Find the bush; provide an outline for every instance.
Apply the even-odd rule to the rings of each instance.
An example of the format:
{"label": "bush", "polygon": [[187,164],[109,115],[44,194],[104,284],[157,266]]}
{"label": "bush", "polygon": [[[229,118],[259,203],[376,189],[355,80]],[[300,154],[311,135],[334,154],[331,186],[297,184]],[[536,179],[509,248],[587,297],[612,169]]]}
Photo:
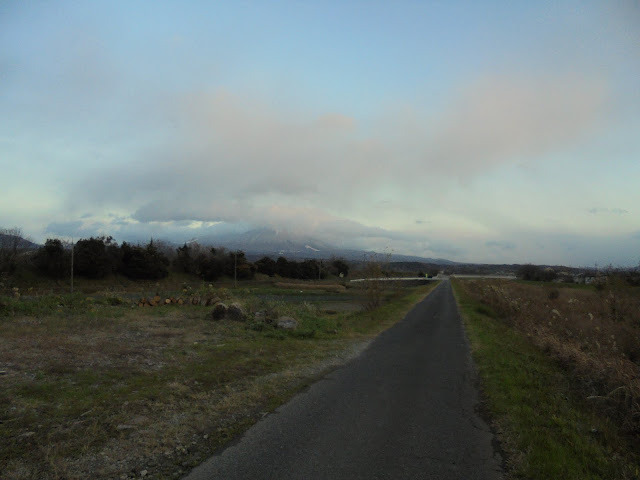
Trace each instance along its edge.
{"label": "bush", "polygon": [[540,281],[549,282],[555,279],[557,275],[555,271],[551,268],[547,268],[543,269],[542,267],[530,264],[526,264],[519,267],[516,274],[518,278],[529,281]]}

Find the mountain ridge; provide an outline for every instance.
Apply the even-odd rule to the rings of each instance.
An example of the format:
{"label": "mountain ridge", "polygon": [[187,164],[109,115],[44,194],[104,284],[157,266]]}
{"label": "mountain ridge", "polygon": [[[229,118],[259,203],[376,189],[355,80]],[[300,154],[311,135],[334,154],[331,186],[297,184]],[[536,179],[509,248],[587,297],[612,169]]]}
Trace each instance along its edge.
{"label": "mountain ridge", "polygon": [[334,246],[309,236],[263,228],[250,230],[241,234],[228,233],[217,235],[210,235],[193,239],[202,245],[222,246],[228,249],[244,251],[248,258],[260,258],[264,256],[274,257],[283,256],[290,259],[328,259],[332,257],[341,257],[351,261],[361,261],[373,255],[395,262],[417,262],[444,265],[453,265],[459,263],[447,259],[390,253],[388,254],[352,248],[343,248]]}

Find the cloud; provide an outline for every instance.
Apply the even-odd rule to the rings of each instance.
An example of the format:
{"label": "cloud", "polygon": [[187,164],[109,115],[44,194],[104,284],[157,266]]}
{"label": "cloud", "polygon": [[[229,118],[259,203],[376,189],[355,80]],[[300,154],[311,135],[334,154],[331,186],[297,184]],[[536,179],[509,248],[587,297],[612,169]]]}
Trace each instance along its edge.
{"label": "cloud", "polygon": [[333,244],[342,244],[346,239],[351,242],[358,240],[379,239],[406,241],[424,240],[424,236],[410,233],[393,231],[379,227],[371,227],[355,221],[332,215],[321,209],[308,207],[299,207],[283,205],[270,205],[262,207],[248,205],[242,202],[232,202],[228,204],[216,204],[203,205],[198,209],[188,207],[181,210],[174,208],[167,210],[171,205],[171,200],[149,203],[134,213],[133,218],[140,223],[157,222],[170,222],[182,220],[218,221],[228,223],[244,222],[254,227],[269,227],[299,235],[313,235],[326,242]]}
{"label": "cloud", "polygon": [[168,240],[179,243],[190,240],[195,237],[201,237],[221,235],[231,233],[241,233],[248,228],[244,225],[231,226],[223,224],[200,222],[181,222],[177,221],[165,222],[139,222],[132,218],[113,214],[108,214],[106,218],[86,217],[82,220],[62,222],[52,222],[45,229],[45,234],[64,237],[72,237],[76,239],[95,237],[105,235],[113,236],[117,241],[138,242],[147,242],[151,238]]}
{"label": "cloud", "polygon": [[425,252],[430,252],[435,255],[448,256],[458,257],[467,253],[467,249],[456,245],[452,243],[438,242],[431,242]]}
{"label": "cloud", "polygon": [[106,224],[100,221],[76,220],[75,221],[57,222],[50,222],[45,229],[45,233],[63,237],[72,237],[76,239],[81,238],[86,238],[104,235],[109,235],[108,228]]}
{"label": "cloud", "polygon": [[122,166],[107,167],[90,178],[82,180],[82,194],[95,202],[142,203],[164,198],[166,193],[181,199],[181,203],[196,206],[202,202],[238,200],[243,199],[249,203],[252,198],[271,195],[296,196],[300,197],[318,194],[331,194],[345,188],[360,169],[345,159],[350,133],[354,128],[355,120],[337,113],[310,117],[275,110],[257,100],[251,101],[222,90],[211,92],[199,92],[173,98],[157,109],[166,119],[165,140],[149,146],[147,151],[131,159],[126,172],[121,171]]}
{"label": "cloud", "polygon": [[380,184],[401,184],[411,178],[436,185],[438,180],[428,181],[431,176],[469,176],[508,161],[561,148],[590,131],[602,116],[607,88],[600,82],[579,77],[550,77],[533,80],[524,77],[496,76],[477,79],[458,92],[443,111],[432,112],[426,117],[409,110],[383,116],[377,130],[366,134],[353,117],[337,112],[315,115],[276,109],[260,99],[237,95],[226,90],[198,91],[161,100],[151,114],[166,117],[166,141],[134,160],[129,180],[106,170],[107,181],[93,182],[97,196],[107,188],[126,191],[125,198],[136,197],[132,192],[153,193],[163,189],[187,191],[198,190],[225,198],[266,194],[299,195],[329,195],[352,190],[360,194]]}
{"label": "cloud", "polygon": [[[393,202],[390,191],[403,195],[418,191],[433,196],[455,178],[470,178],[509,162],[563,148],[596,127],[602,117],[607,88],[599,82],[579,77],[550,77],[534,79],[507,75],[481,78],[470,82],[442,110],[420,115],[410,109],[393,115],[385,112],[378,126],[368,131],[354,117],[340,112],[314,113],[279,109],[259,98],[235,94],[223,89],[165,96],[149,112],[152,124],[162,127],[145,147],[80,179],[69,195],[70,208],[82,198],[83,208],[128,210],[134,220],[141,223],[195,221],[237,223],[323,235],[327,241],[373,238],[398,240],[421,237],[358,223],[354,207],[362,204],[386,206]],[[379,191],[385,192],[381,203]]]}
{"label": "cloud", "polygon": [[78,230],[83,226],[83,222],[78,220],[79,221],[57,222],[53,222],[47,225],[45,229],[45,233],[50,233],[63,236],[70,236],[77,233]]}
{"label": "cloud", "polygon": [[592,214],[597,215],[602,214],[619,215],[623,215],[631,213],[628,210],[619,208],[592,208],[587,211]]}
{"label": "cloud", "polygon": [[507,241],[489,241],[485,242],[485,246],[486,246],[493,249],[506,250],[513,250],[517,247],[516,246],[513,242]]}
{"label": "cloud", "polygon": [[404,114],[405,118],[395,122],[408,134],[394,133],[398,143],[392,149],[405,153],[405,157],[413,157],[413,171],[468,177],[483,173],[504,163],[516,163],[543,154],[570,147],[595,129],[600,128],[607,115],[608,86],[599,79],[577,76],[522,76],[505,74],[479,77],[461,88],[444,109],[431,118],[423,118],[411,112]]}

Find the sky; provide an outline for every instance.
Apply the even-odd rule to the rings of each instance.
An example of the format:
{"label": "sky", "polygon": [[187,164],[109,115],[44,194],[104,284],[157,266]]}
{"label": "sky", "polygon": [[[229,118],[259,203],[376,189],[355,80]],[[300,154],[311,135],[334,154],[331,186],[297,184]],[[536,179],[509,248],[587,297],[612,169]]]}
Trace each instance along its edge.
{"label": "sky", "polygon": [[158,238],[178,242],[218,233],[264,228],[308,237],[336,246],[442,258],[463,262],[634,266],[640,263],[640,3],[636,1],[292,1],[185,2],[153,1],[4,1],[0,5],[0,228],[18,227],[33,240],[111,235],[119,242]]}

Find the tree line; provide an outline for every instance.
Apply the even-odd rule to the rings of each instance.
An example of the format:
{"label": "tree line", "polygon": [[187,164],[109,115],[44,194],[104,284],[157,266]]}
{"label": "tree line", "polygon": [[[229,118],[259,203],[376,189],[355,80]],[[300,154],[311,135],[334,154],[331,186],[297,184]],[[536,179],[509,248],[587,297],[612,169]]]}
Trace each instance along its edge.
{"label": "tree line", "polygon": [[69,275],[73,256],[73,271],[74,275],[92,279],[100,279],[112,274],[121,274],[131,279],[152,280],[168,277],[170,270],[194,275],[206,281],[214,281],[224,276],[244,280],[253,279],[257,273],[267,275],[306,280],[325,278],[329,275],[348,275],[349,265],[342,259],[335,258],[326,262],[314,260],[293,261],[281,256],[275,260],[266,256],[255,262],[250,262],[242,250],[232,251],[222,247],[216,248],[205,247],[195,243],[186,244],[175,249],[164,243],[151,240],[145,245],[136,245],[124,242],[120,246],[110,235],[79,240],[73,246],[58,239],[48,239],[30,258],[31,265],[40,273],[53,278],[62,278]]}
{"label": "tree line", "polygon": [[115,273],[121,274],[132,279],[159,279],[168,276],[170,262],[166,255],[160,251],[152,239],[146,246],[134,245],[124,242],[119,246],[112,237],[92,237],[88,239],[81,239],[68,249],[60,239],[47,239],[44,246],[40,247],[33,256],[32,262],[36,269],[46,275],[57,279],[69,275],[73,252],[73,267],[74,275],[92,279],[99,279]]}
{"label": "tree line", "polygon": [[274,260],[266,255],[254,263],[248,261],[243,251],[228,251],[224,248],[208,248],[196,244],[186,244],[176,249],[176,257],[173,264],[180,271],[196,275],[206,280],[215,280],[222,276],[235,277],[239,279],[253,279],[256,273],[267,275],[271,277],[277,276],[302,280],[323,279],[330,274],[335,276],[348,275],[349,266],[343,259],[337,258],[329,260],[326,264],[322,261],[313,260],[293,261],[281,256]]}

